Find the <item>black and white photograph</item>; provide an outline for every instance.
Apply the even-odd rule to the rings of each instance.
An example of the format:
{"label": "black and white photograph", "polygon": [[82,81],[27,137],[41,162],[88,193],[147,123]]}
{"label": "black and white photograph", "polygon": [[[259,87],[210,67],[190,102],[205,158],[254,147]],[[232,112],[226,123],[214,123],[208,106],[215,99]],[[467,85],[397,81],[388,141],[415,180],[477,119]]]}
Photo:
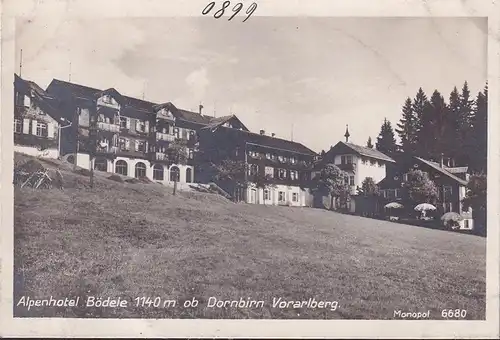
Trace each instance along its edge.
{"label": "black and white photograph", "polygon": [[[9,308],[15,320],[93,320],[97,319],[170,320],[292,320],[296,321],[407,320],[426,322],[492,321],[498,333],[498,255],[498,239],[498,211],[498,142],[491,124],[491,109],[498,110],[498,66],[489,65],[493,26],[487,15],[344,16],[262,15],[267,2],[197,1],[192,12],[185,15],[154,14],[153,0],[148,17],[131,13],[108,16],[78,15],[78,2],[48,1],[12,18],[11,68],[2,68],[2,163],[2,173],[11,189],[2,200],[2,211],[12,210],[12,224],[1,226],[12,235],[12,268],[2,264],[2,275],[9,271]],[[115,2],[104,1],[95,11],[118,11]],[[485,329],[482,337],[495,336]],[[447,334],[458,336],[451,326]]]}

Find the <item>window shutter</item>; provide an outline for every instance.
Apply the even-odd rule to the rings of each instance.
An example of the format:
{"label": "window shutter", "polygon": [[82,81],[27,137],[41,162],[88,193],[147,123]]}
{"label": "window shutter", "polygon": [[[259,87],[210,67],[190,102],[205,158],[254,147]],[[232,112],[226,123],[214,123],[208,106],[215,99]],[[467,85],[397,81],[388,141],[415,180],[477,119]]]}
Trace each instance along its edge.
{"label": "window shutter", "polygon": [[32,135],[36,135],[37,127],[37,122],[36,120],[32,120],[32,129],[31,133]]}
{"label": "window shutter", "polygon": [[29,134],[29,129],[30,119],[23,119],[23,133],[25,134]]}
{"label": "window shutter", "polygon": [[129,150],[130,146],[130,140],[126,139],[128,140],[125,140],[125,149],[128,150]]}
{"label": "window shutter", "polygon": [[136,120],[135,126],[135,130],[138,131],[140,131],[140,121],[138,120]]}
{"label": "window shutter", "polygon": [[126,117],[125,116],[126,122],[126,128],[129,129],[130,129],[130,118]]}
{"label": "window shutter", "polygon": [[148,151],[148,143],[146,140],[144,148],[144,152],[147,153]]}
{"label": "window shutter", "polygon": [[148,133],[149,133],[149,121],[146,121],[145,124],[145,132]]}
{"label": "window shutter", "polygon": [[47,124],[48,138],[54,138],[54,125],[53,123],[49,123]]}
{"label": "window shutter", "polygon": [[139,149],[139,141],[135,140],[134,143],[134,147],[135,151],[138,151]]}

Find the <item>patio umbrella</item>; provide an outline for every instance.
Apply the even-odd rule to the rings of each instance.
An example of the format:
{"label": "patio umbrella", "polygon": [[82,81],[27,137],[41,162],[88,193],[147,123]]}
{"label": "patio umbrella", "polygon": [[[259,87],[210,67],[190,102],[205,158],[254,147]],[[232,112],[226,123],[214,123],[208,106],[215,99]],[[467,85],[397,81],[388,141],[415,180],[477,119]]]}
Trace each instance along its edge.
{"label": "patio umbrella", "polygon": [[432,210],[436,210],[436,207],[431,204],[427,203],[420,203],[422,204],[418,204],[414,209],[416,211],[423,211]]}
{"label": "patio umbrella", "polygon": [[455,212],[448,212],[444,214],[443,214],[441,218],[441,220],[445,222],[450,221],[458,222],[459,221],[463,220],[463,217],[459,214]]}
{"label": "patio umbrella", "polygon": [[397,202],[392,202],[387,204],[383,207],[386,208],[403,208],[403,205]]}

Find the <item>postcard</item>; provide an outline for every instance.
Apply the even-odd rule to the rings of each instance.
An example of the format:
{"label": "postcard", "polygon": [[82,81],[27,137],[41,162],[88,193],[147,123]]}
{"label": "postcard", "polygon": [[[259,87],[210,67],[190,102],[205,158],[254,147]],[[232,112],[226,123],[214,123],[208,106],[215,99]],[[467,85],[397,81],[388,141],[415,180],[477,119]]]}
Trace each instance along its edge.
{"label": "postcard", "polygon": [[499,148],[498,131],[500,43],[499,3],[479,1],[322,1],[295,2],[276,0],[219,1],[9,0],[2,7],[1,156],[1,336],[249,338],[497,338],[499,334]]}

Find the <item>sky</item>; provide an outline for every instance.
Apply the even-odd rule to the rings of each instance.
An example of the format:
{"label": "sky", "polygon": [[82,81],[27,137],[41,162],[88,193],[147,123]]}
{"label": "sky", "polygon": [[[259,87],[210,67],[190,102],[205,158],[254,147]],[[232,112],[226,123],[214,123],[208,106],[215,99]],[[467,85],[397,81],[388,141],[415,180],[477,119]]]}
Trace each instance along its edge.
{"label": "sky", "polygon": [[257,132],[262,129],[279,137],[300,142],[318,152],[342,140],[348,123],[351,142],[364,145],[370,135],[374,142],[385,117],[395,126],[401,116],[401,107],[408,96],[413,98],[420,86],[430,96],[436,88],[447,98],[455,85],[460,89],[466,79],[474,95],[485,86],[487,53],[486,18],[429,18],[391,17],[385,18],[323,17],[253,17],[245,23],[228,26],[226,21],[205,17],[67,19],[62,13],[59,18],[52,13],[18,20],[16,28],[16,65],[20,64],[20,52],[22,48],[22,77],[34,81],[44,88],[55,78],[103,89],[113,87],[123,94],[160,103],[169,101],[180,108],[196,111],[202,102],[205,114],[218,116],[236,114],[251,131]]}

